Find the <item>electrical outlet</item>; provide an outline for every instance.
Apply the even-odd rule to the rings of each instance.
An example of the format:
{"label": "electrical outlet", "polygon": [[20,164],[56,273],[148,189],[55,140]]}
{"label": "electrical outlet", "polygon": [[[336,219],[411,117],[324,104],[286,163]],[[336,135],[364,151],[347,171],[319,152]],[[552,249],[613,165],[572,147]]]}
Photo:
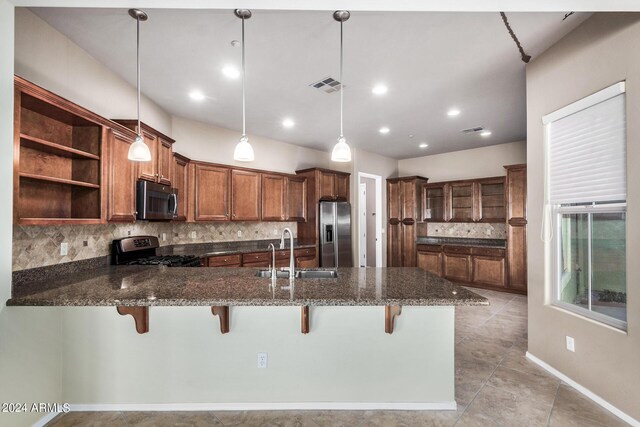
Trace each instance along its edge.
{"label": "electrical outlet", "polygon": [[262,369],[266,369],[267,368],[268,356],[266,352],[261,352],[257,354],[258,362],[258,368]]}
{"label": "electrical outlet", "polygon": [[278,229],[276,228],[273,229],[273,234],[277,236],[278,234]]}
{"label": "electrical outlet", "polygon": [[237,237],[242,237],[242,232],[243,231],[239,230],[237,232]]}
{"label": "electrical outlet", "polygon": [[62,256],[66,256],[68,253],[68,243],[64,242],[62,242],[60,246],[60,255]]}
{"label": "electrical outlet", "polygon": [[131,236],[131,230],[127,230],[127,236]]}
{"label": "electrical outlet", "polygon": [[162,240],[163,242],[166,241],[166,233],[162,233]]}
{"label": "electrical outlet", "polygon": [[189,234],[190,238],[195,239],[196,237],[196,231],[191,231]]}
{"label": "electrical outlet", "polygon": [[570,352],[575,352],[575,341],[573,337],[567,336],[566,337],[566,346],[567,350],[572,351]]}

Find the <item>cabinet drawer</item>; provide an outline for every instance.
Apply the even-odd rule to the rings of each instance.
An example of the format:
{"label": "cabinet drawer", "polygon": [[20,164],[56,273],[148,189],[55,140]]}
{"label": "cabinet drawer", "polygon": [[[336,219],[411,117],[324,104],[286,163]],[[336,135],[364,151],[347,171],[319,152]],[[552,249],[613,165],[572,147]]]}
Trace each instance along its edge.
{"label": "cabinet drawer", "polygon": [[242,268],[243,267],[252,268],[266,268],[270,267],[270,261],[260,261],[256,262],[243,262]]}
{"label": "cabinet drawer", "polygon": [[270,252],[256,252],[254,253],[248,253],[242,254],[242,261],[243,265],[250,263],[260,262],[267,261],[267,262],[271,260],[271,256],[272,256]]}
{"label": "cabinet drawer", "polygon": [[315,248],[304,248],[300,249],[297,249],[294,251],[295,257],[314,257],[316,256],[316,252]]}
{"label": "cabinet drawer", "polygon": [[207,265],[210,267],[238,266],[242,265],[241,264],[241,254],[233,254],[229,255],[224,255],[214,256],[208,257],[207,261]]}
{"label": "cabinet drawer", "polygon": [[444,253],[461,254],[469,255],[473,252],[471,247],[459,246],[453,246],[445,245],[444,248]]}
{"label": "cabinet drawer", "polygon": [[476,247],[475,246],[472,250],[473,255],[480,255],[490,257],[499,257],[501,258],[505,256],[505,249],[499,248]]}
{"label": "cabinet drawer", "polygon": [[442,245],[430,245],[420,244],[418,245],[417,246],[417,251],[420,252],[442,252]]}
{"label": "cabinet drawer", "polygon": [[287,248],[286,250],[282,250],[276,251],[276,260],[289,260],[290,256],[290,252]]}

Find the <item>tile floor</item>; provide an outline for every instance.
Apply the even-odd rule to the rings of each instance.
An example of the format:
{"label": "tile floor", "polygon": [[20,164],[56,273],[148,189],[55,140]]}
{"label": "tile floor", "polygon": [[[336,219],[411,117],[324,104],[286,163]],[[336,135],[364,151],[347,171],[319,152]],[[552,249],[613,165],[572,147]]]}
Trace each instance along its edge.
{"label": "tile floor", "polygon": [[307,426],[458,426],[493,426],[614,427],[626,424],[570,387],[531,363],[524,357],[527,347],[527,316],[526,297],[490,291],[473,289],[490,299],[490,307],[463,307],[456,310],[456,389],[457,411],[259,411],[233,412],[101,412],[89,413],[77,412],[60,415],[49,423],[49,427],[74,426]]}

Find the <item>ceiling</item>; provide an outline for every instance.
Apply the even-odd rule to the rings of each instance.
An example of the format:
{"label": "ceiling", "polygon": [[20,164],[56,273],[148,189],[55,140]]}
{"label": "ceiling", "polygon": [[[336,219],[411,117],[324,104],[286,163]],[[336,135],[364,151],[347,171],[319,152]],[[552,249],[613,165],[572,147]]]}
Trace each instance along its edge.
{"label": "ceiling", "polygon": [[[426,12],[356,12],[344,25],[344,129],[346,138],[352,146],[397,159],[441,153],[523,140],[526,134],[525,66],[498,13]],[[327,151],[332,148],[339,134],[339,91],[329,94],[311,87],[311,83],[328,77],[339,78],[339,26],[329,11],[253,11],[253,18],[246,22],[247,133]],[[150,19],[141,25],[142,91],[170,114],[241,131],[241,79],[228,79],[221,71],[227,65],[240,66],[241,48],[232,46],[231,41],[241,39],[241,24],[232,11],[204,10],[146,9]],[[34,12],[131,84],[135,86],[135,23],[124,9],[32,8]],[[534,58],[591,15],[578,12],[563,21],[564,12],[507,13],[510,23],[526,52]],[[493,133],[488,137],[462,134],[459,130],[482,125]],[[373,95],[370,89],[380,82],[389,87],[386,96]],[[194,101],[187,95],[194,90],[200,90],[207,97],[202,101]],[[286,117],[296,122],[292,128],[284,128],[281,123]],[[461,112],[455,119],[447,116],[449,108],[457,108]],[[378,131],[385,125],[391,131],[384,135]],[[427,143],[429,148],[419,148],[419,143]]]}

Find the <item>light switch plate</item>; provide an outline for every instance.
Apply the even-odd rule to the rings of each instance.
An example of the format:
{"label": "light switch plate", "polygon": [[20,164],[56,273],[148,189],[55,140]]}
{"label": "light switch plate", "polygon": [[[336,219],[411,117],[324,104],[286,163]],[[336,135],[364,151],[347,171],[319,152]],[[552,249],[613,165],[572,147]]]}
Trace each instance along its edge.
{"label": "light switch plate", "polygon": [[566,346],[567,350],[572,351],[570,352],[575,352],[575,341],[573,337],[567,336],[566,337]]}
{"label": "light switch plate", "polygon": [[68,243],[66,242],[62,242],[60,246],[60,255],[62,256],[66,256],[68,253]]}

